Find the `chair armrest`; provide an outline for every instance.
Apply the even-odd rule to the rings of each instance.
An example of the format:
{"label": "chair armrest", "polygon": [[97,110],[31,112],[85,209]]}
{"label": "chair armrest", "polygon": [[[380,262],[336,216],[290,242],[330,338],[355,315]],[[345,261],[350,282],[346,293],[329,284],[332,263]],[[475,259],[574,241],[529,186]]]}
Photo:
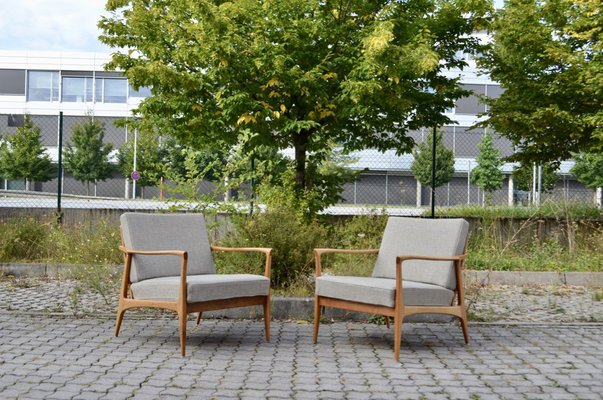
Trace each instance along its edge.
{"label": "chair armrest", "polygon": [[315,275],[317,277],[321,275],[321,256],[324,254],[340,253],[347,254],[376,254],[380,251],[377,249],[362,249],[358,250],[354,249],[342,249],[320,248],[315,248],[314,250],[316,270]]}
{"label": "chair armrest", "polygon": [[238,248],[228,247],[214,246],[210,246],[212,251],[235,252],[259,252],[265,254],[266,256],[265,270],[264,275],[270,279],[271,274],[272,248],[250,247]]}
{"label": "chair armrest", "polygon": [[186,251],[178,250],[161,250],[157,251],[153,250],[143,250],[129,249],[124,246],[119,246],[119,250],[126,254],[137,255],[135,254],[142,255],[171,255],[183,257],[187,253]]}
{"label": "chair armrest", "polygon": [[181,279],[180,290],[182,299],[186,297],[187,273],[187,265],[188,255],[187,251],[179,250],[143,250],[129,249],[122,245],[117,248],[125,254],[125,260],[123,280],[123,296],[126,297],[127,291],[126,287],[130,279],[130,270],[133,255],[171,255],[181,257],[181,270],[180,275]]}

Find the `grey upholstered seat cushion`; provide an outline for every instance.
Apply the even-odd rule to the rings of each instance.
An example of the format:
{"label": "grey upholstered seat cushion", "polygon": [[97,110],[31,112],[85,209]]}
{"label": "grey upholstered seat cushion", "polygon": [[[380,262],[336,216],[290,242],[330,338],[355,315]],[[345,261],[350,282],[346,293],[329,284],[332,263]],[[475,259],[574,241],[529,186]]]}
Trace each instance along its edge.
{"label": "grey upholstered seat cushion", "polygon": [[[127,248],[137,250],[182,250],[188,252],[187,275],[210,274],[215,273],[215,267],[212,256],[205,223],[204,216],[200,214],[164,214],[124,213],[120,218],[124,243]],[[181,269],[181,258],[176,256],[147,256],[135,255],[130,273],[130,279],[132,283],[148,279],[171,276],[179,276]]]}
{"label": "grey upholstered seat cushion", "polygon": [[[205,274],[187,276],[187,301],[191,303],[242,297],[263,296],[269,295],[270,279],[261,275],[239,274]],[[180,285],[180,276],[174,276],[149,279],[131,284],[132,295],[136,299],[177,301]]]}
{"label": "grey upholstered seat cushion", "polygon": [[[448,257],[463,254],[469,225],[464,219],[430,219],[389,217],[373,272],[373,277],[396,279],[396,256],[412,255]],[[442,286],[454,290],[456,286],[453,262],[421,261],[409,261],[403,262],[403,280],[432,284]]]}
{"label": "grey upholstered seat cushion", "polygon": [[[395,279],[345,276],[321,276],[316,278],[316,294],[321,296],[369,304],[380,305],[394,308],[396,285]],[[453,291],[437,285],[408,281],[403,281],[403,305],[424,305],[450,306],[454,295]]]}

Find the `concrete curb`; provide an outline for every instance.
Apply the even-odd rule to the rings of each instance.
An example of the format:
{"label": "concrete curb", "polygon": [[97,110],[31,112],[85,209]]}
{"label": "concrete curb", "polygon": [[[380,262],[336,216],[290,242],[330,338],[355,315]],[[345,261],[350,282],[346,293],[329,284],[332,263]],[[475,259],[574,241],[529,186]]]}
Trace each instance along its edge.
{"label": "concrete curb", "polygon": [[[470,284],[474,283],[485,284],[518,286],[527,285],[566,285],[592,287],[603,287],[603,272],[541,272],[519,271],[486,271],[466,270],[464,273],[465,284]],[[33,263],[0,263],[0,274],[11,275],[17,277],[40,277],[45,276],[54,278],[68,275],[68,273],[81,267],[76,265]],[[116,271],[121,271],[122,266],[115,266]]]}

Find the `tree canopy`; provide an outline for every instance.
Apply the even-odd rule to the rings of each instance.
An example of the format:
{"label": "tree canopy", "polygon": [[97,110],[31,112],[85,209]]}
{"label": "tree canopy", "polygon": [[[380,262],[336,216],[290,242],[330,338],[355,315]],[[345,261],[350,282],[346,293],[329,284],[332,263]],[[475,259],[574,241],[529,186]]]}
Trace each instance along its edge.
{"label": "tree canopy", "polygon": [[574,157],[576,162],[571,171],[578,179],[581,182],[591,189],[603,188],[603,153],[583,153],[577,155]]}
{"label": "tree canopy", "polygon": [[491,27],[493,43],[480,62],[494,80],[499,82],[505,90],[499,98],[487,100],[490,106],[484,123],[510,139],[518,151],[513,158],[526,163],[564,160],[581,151],[603,151],[603,50],[601,25],[603,9],[600,0],[507,0],[504,9],[499,11]]}
{"label": "tree canopy", "polygon": [[15,133],[11,135],[7,133],[4,137],[0,147],[0,174],[6,179],[13,180],[22,179],[26,179],[26,190],[28,190],[30,181],[46,182],[52,179],[53,168],[50,158],[41,142],[41,129],[33,123],[28,115],[26,114],[23,125],[17,128]]}
{"label": "tree canopy", "polygon": [[415,144],[407,131],[426,126],[442,125],[450,121],[443,113],[458,98],[467,94],[446,71],[466,65],[454,53],[475,51],[480,45],[471,33],[484,27],[491,5],[489,0],[424,0],[420,1],[326,0],[232,0],[108,0],[105,8],[111,13],[99,22],[102,42],[116,49],[107,67],[124,70],[133,87],[151,87],[153,95],[142,102],[138,109],[142,122],[177,138],[182,143],[196,148],[241,145],[248,150],[263,145],[278,149],[293,148],[295,152],[295,181],[298,188],[311,189],[313,178],[308,176],[307,157],[336,142],[346,151],[370,147],[381,150],[394,149],[399,153],[408,153]]}

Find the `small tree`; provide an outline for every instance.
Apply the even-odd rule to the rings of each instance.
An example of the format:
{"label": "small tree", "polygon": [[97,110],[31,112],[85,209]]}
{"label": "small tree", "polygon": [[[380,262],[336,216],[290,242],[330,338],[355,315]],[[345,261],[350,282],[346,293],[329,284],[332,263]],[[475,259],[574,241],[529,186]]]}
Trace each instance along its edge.
{"label": "small tree", "polygon": [[603,188],[603,153],[580,153],[575,156],[575,164],[571,171],[578,179],[581,182],[590,188],[595,189],[596,203],[601,207],[601,188]]}
{"label": "small tree", "polygon": [[501,188],[504,180],[504,175],[500,168],[504,164],[500,158],[500,151],[494,147],[492,135],[485,133],[482,138],[482,140],[478,147],[479,151],[476,161],[478,165],[472,172],[471,181],[479,187],[485,192],[484,200],[486,205],[492,205],[492,193],[496,190]]}
{"label": "small tree", "polygon": [[[522,164],[513,171],[514,185],[516,189],[526,191],[531,191],[533,186],[533,166],[530,164]],[[546,193],[551,192],[555,187],[560,178],[559,174],[556,172],[557,168],[555,164],[551,162],[542,164],[541,185],[541,190]]]}
{"label": "small tree", "polygon": [[6,134],[0,146],[0,172],[5,178],[10,180],[25,179],[26,185],[26,190],[29,190],[29,181],[45,182],[51,180],[53,169],[50,158],[41,142],[41,129],[33,123],[28,115],[26,116],[23,125],[17,128],[16,132],[12,135]]}
{"label": "small tree", "polygon": [[[432,187],[432,158],[433,136],[429,135],[426,141],[423,141],[413,153],[414,159],[411,169],[416,179],[423,185]],[[436,157],[435,188],[450,182],[454,173],[454,153],[443,145],[443,133],[439,130],[436,134]]]}
{"label": "small tree", "polygon": [[136,183],[141,187],[143,199],[144,197],[144,188],[150,186],[155,186],[159,184],[160,180],[164,173],[165,150],[160,146],[159,139],[155,133],[143,130],[136,135],[134,135],[125,143],[120,148],[118,152],[118,165],[119,169],[126,178],[130,177],[134,167],[134,151],[136,146],[136,169],[141,176]]}
{"label": "small tree", "polygon": [[89,191],[90,183],[93,182],[96,188],[97,181],[103,181],[110,177],[112,173],[112,166],[109,160],[109,154],[114,146],[103,142],[105,130],[104,125],[100,122],[96,121],[89,116],[86,121],[81,124],[75,126],[72,132],[71,141],[66,147],[64,153],[66,169],[73,174],[74,178],[79,181],[86,184],[86,194],[89,195]]}

